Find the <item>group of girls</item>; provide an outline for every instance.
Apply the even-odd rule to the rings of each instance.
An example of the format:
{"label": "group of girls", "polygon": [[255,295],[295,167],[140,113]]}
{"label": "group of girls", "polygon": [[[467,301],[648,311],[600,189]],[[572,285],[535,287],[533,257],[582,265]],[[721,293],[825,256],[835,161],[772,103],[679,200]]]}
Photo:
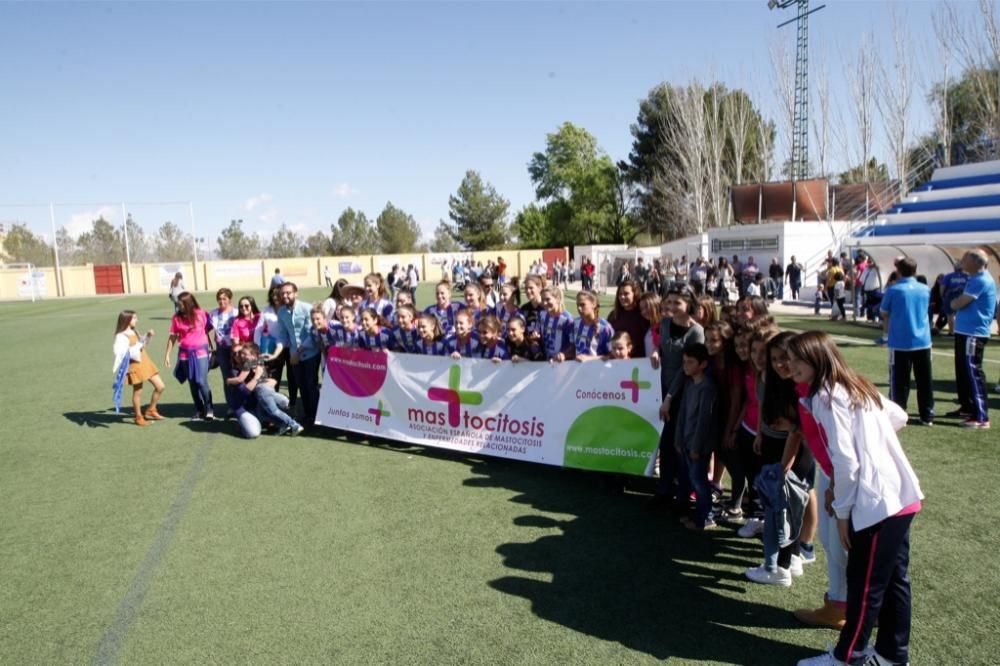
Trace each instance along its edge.
{"label": "group of girls", "polygon": [[[342,346],[459,358],[483,358],[498,362],[587,360],[631,357],[636,341],[642,346],[644,330],[634,339],[627,330],[618,330],[600,315],[600,306],[596,293],[582,290],[576,297],[577,318],[565,311],[563,293],[557,286],[546,286],[543,277],[531,275],[524,280],[525,303],[521,303],[518,285],[511,283],[501,285],[498,296],[484,291],[480,285],[471,282],[463,287],[463,302],[452,302],[452,285],[443,281],[435,287],[435,303],[418,311],[409,292],[399,292],[394,302],[388,301],[388,292],[378,273],[366,276],[363,291],[341,284],[338,294],[312,308],[313,334],[325,348]],[[636,304],[629,302],[629,309],[639,316]],[[617,305],[612,317],[621,310]]]}
{"label": "group of girls", "polygon": [[[778,330],[761,296],[747,296],[719,310],[711,297],[698,298],[687,288],[670,289],[663,299],[627,280],[618,287],[612,312],[604,319],[595,293],[585,290],[576,294],[576,318],[564,311],[562,291],[535,274],[523,280],[524,303],[516,283],[502,284],[498,298],[474,284],[465,285],[462,303],[451,302],[452,288],[446,281],[436,286],[434,304],[417,311],[409,292],[400,292],[393,302],[382,276],[370,273],[361,287],[337,283],[328,299],[312,309],[313,334],[324,345],[519,362],[648,357],[661,374],[663,420],[656,502],[687,510],[689,496],[678,494],[674,428],[685,384],[682,367],[693,346],[704,345],[708,354],[708,374],[717,387],[714,414],[722,414],[712,442],[713,463],[709,468],[718,521],[741,524],[740,536],[764,535],[764,563],[745,572],[751,581],[787,587],[813,557],[812,540],[817,531],[827,556],[828,590],[821,608],[795,610],[795,616],[807,624],[840,629],[839,641],[830,652],[799,662],[804,666],[853,663],[907,664],[910,629],[909,527],[924,495],[895,433],[906,424],[906,414],[878,393],[873,384],[849,367],[828,335],[815,331],[798,334]],[[277,313],[282,304],[278,289],[272,288],[264,311],[247,295],[233,308],[231,290],[219,289],[216,309],[204,312],[190,292],[179,293],[163,365],[169,367],[172,347],[179,346],[174,376],[189,383],[197,418],[214,418],[212,398],[207,379],[213,353],[227,372],[226,391],[252,386],[274,409],[290,407],[266,377],[281,379],[282,358],[272,358],[265,373],[259,362],[280,338]],[[132,386],[136,424],[161,419],[156,405],[165,387],[144,349],[153,332],[140,336],[134,311],[120,314],[114,344],[115,370]],[[141,410],[141,389],[146,380],[155,388],[148,409]],[[694,529],[715,528],[711,519],[686,525]],[[727,499],[721,485],[726,469],[732,484]],[[866,647],[876,622],[879,628],[873,650]],[[301,426],[288,419],[284,431],[301,432]],[[811,486],[818,479],[820,496]]]}
{"label": "group of girls", "polygon": [[[764,563],[745,572],[751,581],[786,587],[802,572],[802,564],[815,560],[811,541],[818,530],[827,557],[828,591],[820,608],[795,610],[795,616],[806,624],[840,629],[838,644],[828,653],[800,661],[802,665],[861,663],[881,665],[907,663],[910,628],[909,527],[923,496],[895,432],[907,423],[906,413],[878,393],[872,383],[849,367],[828,334],[815,331],[798,334],[779,330],[760,296],[745,297],[717,312],[714,304],[700,302],[685,288],[669,291],[662,302],[649,293],[640,298],[640,309],[657,327],[650,360],[660,367],[664,400],[661,411],[665,423],[661,441],[656,502],[687,513],[689,496],[677,494],[684,463],[676,453],[673,428],[685,383],[681,367],[685,355],[703,342],[709,353],[709,373],[718,393],[714,412],[725,425],[714,434],[714,464],[710,472],[716,498],[716,520],[740,524],[739,536],[764,536]],[[691,529],[715,528],[715,521],[681,521]],[[732,483],[729,497],[725,499],[720,484],[727,469]],[[876,623],[879,628],[873,650],[866,645]],[[818,476],[822,506],[812,487]]]}

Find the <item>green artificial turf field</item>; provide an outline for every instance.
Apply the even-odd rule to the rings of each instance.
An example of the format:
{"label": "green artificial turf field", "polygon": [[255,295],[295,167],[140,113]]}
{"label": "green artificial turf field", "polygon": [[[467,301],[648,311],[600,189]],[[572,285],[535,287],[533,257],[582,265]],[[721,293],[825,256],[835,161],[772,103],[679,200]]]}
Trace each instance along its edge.
{"label": "green artificial turf field", "polygon": [[[324,431],[297,438],[239,439],[232,422],[190,422],[190,395],[167,372],[161,412],[170,419],[142,429],[132,426],[127,388],[123,416],[111,411],[112,333],[119,309],[139,310],[141,329],[156,328],[151,357],[160,364],[172,309],[165,295],[0,304],[0,365],[5,386],[0,461],[0,661],[6,664],[405,663],[677,663],[790,664],[836,640],[835,632],[799,626],[790,613],[795,607],[820,605],[825,586],[823,554],[789,590],[750,584],[742,571],[762,560],[760,541],[738,539],[730,529],[703,535],[689,532],[669,517],[646,512],[645,480],[623,495],[609,494],[598,475],[375,441],[348,443]],[[928,498],[912,532],[913,664],[990,664],[1000,660],[1000,539],[992,521],[1000,512],[996,490],[1000,445],[999,431],[965,431],[943,417],[933,429],[908,427],[900,435]],[[799,330],[819,326],[841,337],[849,361],[885,389],[886,352],[871,345],[874,329],[807,316],[781,317],[782,325]],[[954,387],[948,339],[938,339],[934,360],[939,414],[951,410]],[[987,347],[989,384],[998,381],[1000,343]],[[212,374],[218,413],[223,411],[219,374]],[[431,286],[421,286],[419,304],[430,303]],[[327,290],[311,289],[303,295],[319,299]]]}

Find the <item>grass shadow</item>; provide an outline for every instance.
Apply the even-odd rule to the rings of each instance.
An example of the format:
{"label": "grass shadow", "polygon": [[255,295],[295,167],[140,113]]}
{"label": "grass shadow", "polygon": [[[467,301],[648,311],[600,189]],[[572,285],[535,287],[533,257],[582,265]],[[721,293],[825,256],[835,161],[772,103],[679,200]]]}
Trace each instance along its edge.
{"label": "grass shadow", "polygon": [[[492,460],[472,463],[472,471],[479,476],[465,480],[470,487],[501,487],[518,493],[511,501],[523,504],[534,512],[561,514],[558,518],[531,513],[515,519],[514,524],[526,530],[524,541],[500,544],[496,550],[512,574],[489,582],[493,589],[529,600],[536,616],[603,640],[612,641],[660,659],[677,658],[741,664],[766,663],[791,663],[814,652],[800,646],[760,636],[761,627],[768,631],[799,628],[789,611],[745,599],[747,584],[739,569],[760,562],[760,544],[737,539],[729,529],[701,534],[690,533],[674,521],[646,511],[646,497],[634,493],[614,494],[600,491],[593,475],[567,470]],[[546,533],[533,539],[532,530],[546,529]],[[548,574],[548,580],[540,580],[536,574]]]}
{"label": "grass shadow", "polygon": [[95,411],[67,412],[63,413],[64,418],[81,427],[98,428],[109,428],[111,425],[129,422],[133,419],[131,407],[128,407],[118,414],[111,409],[103,411],[93,412]]}

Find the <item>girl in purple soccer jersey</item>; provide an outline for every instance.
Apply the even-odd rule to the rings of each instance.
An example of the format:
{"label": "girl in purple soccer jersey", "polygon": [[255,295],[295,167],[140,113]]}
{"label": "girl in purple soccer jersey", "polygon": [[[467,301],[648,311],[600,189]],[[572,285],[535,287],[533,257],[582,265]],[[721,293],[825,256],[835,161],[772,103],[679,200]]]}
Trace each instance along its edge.
{"label": "girl in purple soccer jersey", "polygon": [[601,360],[611,355],[611,341],[614,334],[614,329],[606,320],[600,317],[598,299],[596,294],[586,290],[578,293],[576,299],[579,316],[572,324],[571,342],[574,355],[577,361]]}
{"label": "girl in purple soccer jersey", "polygon": [[443,332],[438,318],[434,314],[425,313],[420,315],[417,321],[417,331],[419,336],[419,340],[417,344],[417,353],[435,356],[445,356],[446,350],[443,340]]}
{"label": "girl in purple soccer jersey", "polygon": [[445,344],[448,354],[455,359],[476,357],[479,344],[478,336],[476,332],[474,315],[470,309],[464,309],[456,315],[454,332],[445,339]]}
{"label": "girl in purple soccer jersey", "polygon": [[458,312],[465,307],[460,304],[452,303],[451,298],[451,286],[449,282],[445,281],[440,281],[436,287],[435,292],[435,304],[427,307],[423,312],[434,315],[438,320],[441,331],[447,335],[453,331],[455,324],[455,318]]}
{"label": "girl in purple soccer jersey", "polygon": [[364,287],[364,297],[360,304],[359,313],[367,309],[374,309],[378,315],[387,321],[391,320],[393,309],[393,304],[390,299],[390,294],[388,288],[384,279],[380,273],[369,273],[365,278],[363,283]]}
{"label": "girl in purple soccer jersey", "polygon": [[385,321],[373,307],[361,310],[361,324],[362,330],[359,336],[360,347],[369,351],[379,351],[393,349],[394,337],[392,331],[384,325]]}
{"label": "girl in purple soccer jersey", "polygon": [[542,346],[547,359],[554,362],[561,362],[572,349],[572,342],[573,318],[564,310],[562,290],[557,287],[551,286],[543,289],[541,293],[543,309],[539,314],[538,326],[540,333]]}

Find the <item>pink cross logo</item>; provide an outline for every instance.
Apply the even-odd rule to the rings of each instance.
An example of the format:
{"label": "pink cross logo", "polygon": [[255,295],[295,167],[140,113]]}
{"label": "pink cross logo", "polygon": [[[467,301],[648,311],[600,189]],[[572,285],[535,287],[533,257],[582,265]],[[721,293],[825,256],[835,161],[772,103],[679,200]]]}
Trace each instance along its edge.
{"label": "pink cross logo", "polygon": [[647,381],[639,381],[639,370],[637,367],[633,369],[631,376],[631,380],[623,380],[620,384],[621,389],[632,390],[632,403],[638,403],[639,395],[640,390],[651,388],[651,383]]}
{"label": "pink cross logo", "polygon": [[380,427],[381,420],[383,416],[391,416],[390,412],[383,409],[383,404],[380,399],[378,402],[377,408],[369,408],[368,413],[372,414],[375,418],[375,425]]}

